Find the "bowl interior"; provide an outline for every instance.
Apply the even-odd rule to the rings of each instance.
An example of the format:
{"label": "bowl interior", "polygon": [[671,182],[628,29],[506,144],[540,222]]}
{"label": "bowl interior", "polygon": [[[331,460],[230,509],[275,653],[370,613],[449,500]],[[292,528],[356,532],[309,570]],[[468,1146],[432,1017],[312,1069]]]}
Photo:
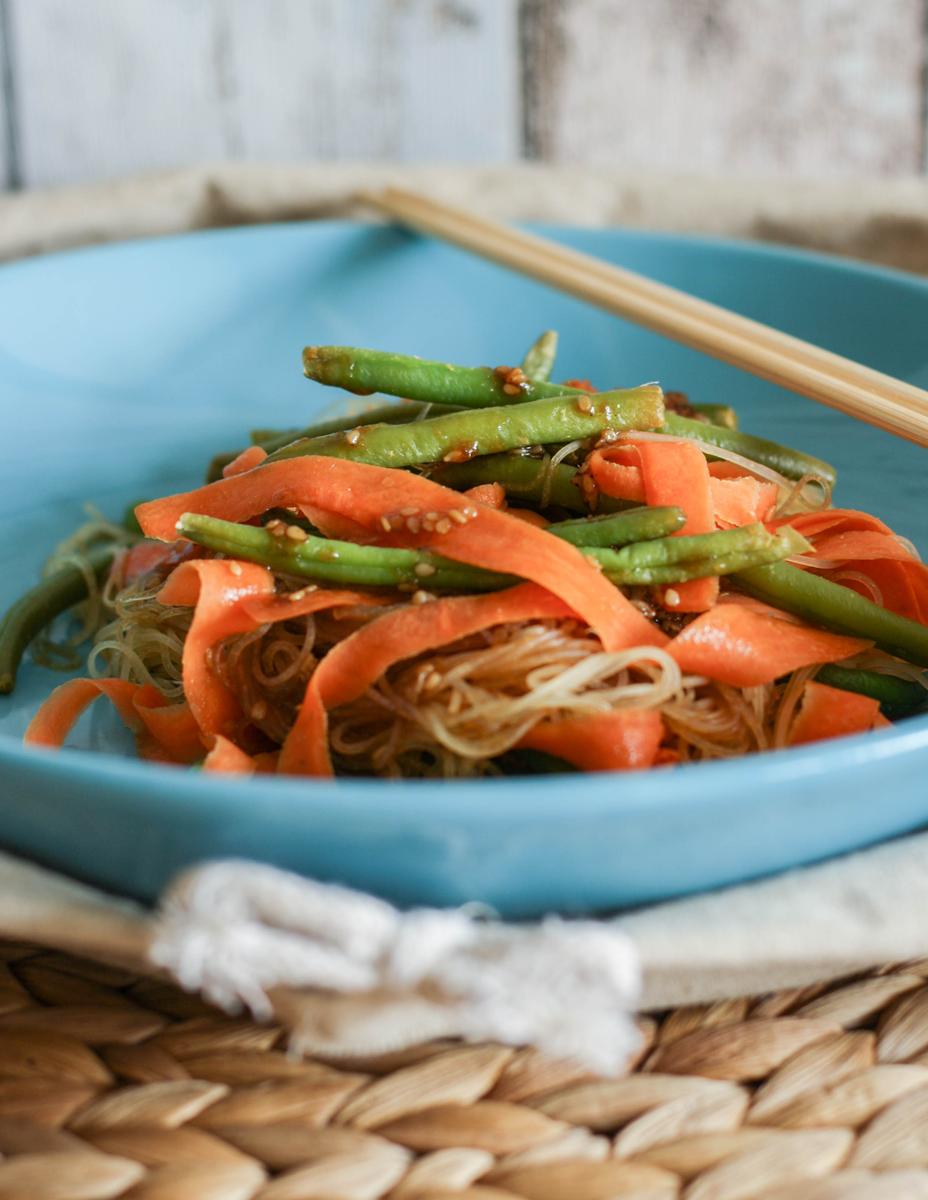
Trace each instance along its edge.
{"label": "bowl interior", "polygon": [[[195,485],[213,452],[246,444],[249,427],[304,424],[338,403],[336,394],[302,379],[299,351],[308,342],[361,344],[464,363],[514,363],[542,328],[559,329],[559,376],[588,376],[598,387],[630,385],[654,378],[701,401],[732,403],[745,429],[801,448],[834,462],[840,474],[835,503],[872,510],[925,550],[928,540],[920,449],[452,248],[384,228],[320,222],[219,231],[69,253],[14,264],[0,269],[0,391],[6,436],[0,444],[0,605],[6,606],[33,577],[54,544],[81,522],[86,502],[115,517],[131,501]],[[559,228],[544,230],[564,242],[662,280],[928,387],[928,286],[917,279],[796,252],[703,239]],[[27,663],[14,697],[0,700],[0,763],[26,770],[33,787],[52,789],[55,775],[72,765],[91,790],[96,770],[118,779],[128,791],[220,796],[210,782],[126,761],[62,754],[53,769],[49,757],[23,751],[18,740],[37,703],[62,676]],[[467,814],[474,785],[388,784],[335,785],[345,802],[364,813],[388,794],[410,817],[427,810]],[[842,746],[834,744],[737,765],[755,794],[795,762],[831,772],[847,759]],[[582,804],[618,806],[669,792],[665,781],[584,780]],[[124,754],[128,740],[102,705],[80,723],[75,745]],[[527,793],[516,780],[481,783],[472,814],[507,805],[524,821]],[[712,789],[715,767],[675,771],[674,793],[698,807]],[[532,780],[531,800],[556,811],[565,783]],[[288,782],[265,780],[248,783],[253,799],[297,795]],[[38,845],[2,827],[0,836],[54,861],[54,830]],[[926,717],[872,740],[890,746],[928,728]],[[311,806],[332,790],[302,782],[300,803]]]}

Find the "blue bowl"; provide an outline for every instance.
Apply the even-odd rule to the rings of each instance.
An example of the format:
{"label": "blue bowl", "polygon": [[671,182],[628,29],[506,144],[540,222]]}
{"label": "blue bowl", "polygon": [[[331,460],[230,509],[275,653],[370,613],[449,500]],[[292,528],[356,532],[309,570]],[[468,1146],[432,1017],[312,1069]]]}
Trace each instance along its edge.
{"label": "blue bowl", "polygon": [[[363,344],[467,363],[513,362],[543,327],[562,333],[561,377],[588,376],[600,387],[657,379],[702,401],[733,403],[747,429],[830,459],[839,469],[838,503],[874,511],[916,542],[928,543],[920,450],[453,249],[388,229],[323,222],[212,232],[49,256],[0,269],[0,390],[5,436],[0,447],[0,601],[4,606],[32,579],[52,546],[79,523],[87,500],[114,516],[131,500],[194,486],[213,452],[244,443],[249,427],[301,423],[332,406],[333,394],[301,378],[300,350],[306,342]],[[74,748],[57,754],[24,748],[18,741],[32,711],[62,676],[28,664],[13,698],[0,698],[0,841],[9,848],[124,894],[151,899],[175,871],[205,857],[244,856],[373,891],[405,905],[485,901],[507,916],[613,909],[733,882],[821,858],[912,829],[928,819],[928,718],[918,717],[879,733],[735,761],[648,773],[437,783],[211,777],[138,763],[106,705],[98,705],[78,726]],[[544,231],[569,244],[718,302],[914,382],[928,386],[928,284],[912,277],[803,253],[703,239],[558,228]]]}

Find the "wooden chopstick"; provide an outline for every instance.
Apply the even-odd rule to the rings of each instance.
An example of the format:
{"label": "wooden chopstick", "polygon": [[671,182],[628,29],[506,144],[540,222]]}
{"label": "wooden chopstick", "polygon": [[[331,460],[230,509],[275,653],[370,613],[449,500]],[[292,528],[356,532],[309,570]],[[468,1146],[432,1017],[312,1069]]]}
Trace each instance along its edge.
{"label": "wooden chopstick", "polygon": [[928,444],[928,392],[678,290],[539,237],[401,189],[388,188],[378,193],[363,192],[361,199],[386,215],[498,262],[775,383],[923,446]]}

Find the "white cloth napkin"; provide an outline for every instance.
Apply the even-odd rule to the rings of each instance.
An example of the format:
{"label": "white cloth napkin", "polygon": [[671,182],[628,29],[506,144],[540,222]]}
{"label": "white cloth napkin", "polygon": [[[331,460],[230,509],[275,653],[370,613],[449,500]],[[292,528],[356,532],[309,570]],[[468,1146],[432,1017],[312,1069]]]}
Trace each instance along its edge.
{"label": "white cloth napkin", "polygon": [[[175,881],[154,914],[13,858],[0,855],[0,934],[159,971],[231,1008],[239,1005],[286,1022],[301,1047],[345,1055],[395,1048],[438,1035],[535,1043],[551,1054],[572,1056],[605,1073],[620,1070],[635,1040],[631,1012],[803,985],[892,961],[928,956],[928,834],[920,834],[805,870],[600,921],[559,921],[507,926],[466,911],[401,913],[379,900],[243,861],[204,864]],[[644,226],[774,239],[928,271],[928,184],[923,180],[817,184],[681,178],[523,165],[509,168],[262,167],[235,165],[39,193],[0,196],[0,258],[93,242],[223,224],[346,214],[355,188],[391,181],[426,189],[500,217]]]}

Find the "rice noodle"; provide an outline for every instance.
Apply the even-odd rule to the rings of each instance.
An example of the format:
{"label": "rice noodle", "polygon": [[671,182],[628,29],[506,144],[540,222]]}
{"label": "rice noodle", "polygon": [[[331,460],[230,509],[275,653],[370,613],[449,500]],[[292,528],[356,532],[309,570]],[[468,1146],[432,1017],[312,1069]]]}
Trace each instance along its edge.
{"label": "rice noodle", "polygon": [[91,504],[83,506],[88,519],[71,535],[57,546],[44,565],[43,573],[46,577],[67,566],[73,566],[83,574],[88,596],[56,623],[59,631],[56,637],[53,629],[46,630],[34,641],[31,653],[34,660],[42,665],[68,669],[76,669],[81,659],[75,648],[94,635],[102,620],[104,609],[104,594],[87,554],[90,548],[108,542],[117,548],[127,546],[132,540],[132,535],[122,526],[111,523]]}
{"label": "rice noodle", "polygon": [[[541,719],[622,709],[657,709],[667,729],[663,744],[684,762],[727,758],[785,747],[804,684],[817,668],[804,668],[780,683],[740,689],[684,674],[664,648],[640,647],[607,654],[586,626],[574,619],[510,623],[396,664],[359,699],[330,713],[330,741],[338,772],[397,778],[411,776],[449,778],[500,774],[500,759]],[[357,628],[385,611],[382,605],[355,605],[260,627],[222,642],[213,649],[212,666],[236,695],[249,721],[273,744],[281,744],[295,721],[307,684],[321,656]],[[90,658],[93,672],[152,684],[170,699],[182,697],[182,654],[192,610],[161,605],[156,598],[161,582],[142,579],[108,596],[113,618],[101,631]],[[880,664],[872,668],[917,680],[928,688],[928,674],[881,654],[860,660]],[[295,584],[280,577],[277,586],[287,589]]]}
{"label": "rice noodle", "polygon": [[831,577],[833,582],[839,583],[850,582],[856,582],[862,585],[867,591],[871,600],[883,608],[883,596],[881,588],[871,577],[862,572],[854,570],[842,570]]}

